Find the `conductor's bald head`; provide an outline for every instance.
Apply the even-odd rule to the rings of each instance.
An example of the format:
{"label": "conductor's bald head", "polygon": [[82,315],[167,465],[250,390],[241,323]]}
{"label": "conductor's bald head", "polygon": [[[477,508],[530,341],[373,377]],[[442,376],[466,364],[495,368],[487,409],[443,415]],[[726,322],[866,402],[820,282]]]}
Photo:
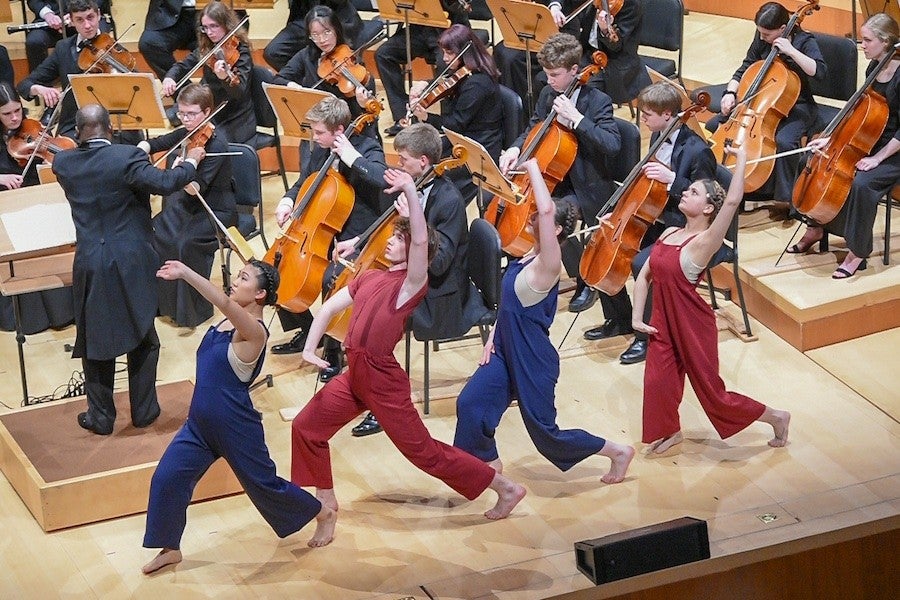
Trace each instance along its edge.
{"label": "conductor's bald head", "polygon": [[98,104],[89,104],[79,109],[75,116],[75,122],[76,132],[79,142],[84,142],[90,139],[100,138],[107,139],[112,139],[110,118],[107,110],[102,106]]}

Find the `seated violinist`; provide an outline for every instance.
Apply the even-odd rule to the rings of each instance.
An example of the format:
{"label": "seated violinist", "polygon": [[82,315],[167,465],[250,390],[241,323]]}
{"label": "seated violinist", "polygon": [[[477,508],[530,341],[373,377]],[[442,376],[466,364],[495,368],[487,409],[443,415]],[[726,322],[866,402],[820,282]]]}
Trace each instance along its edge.
{"label": "seated violinist", "polygon": [[[164,197],[162,211],[153,218],[153,243],[162,263],[168,260],[178,260],[206,278],[210,276],[215,252],[218,247],[216,227],[197,198],[182,189]],[[228,142],[211,123],[200,126],[213,110],[213,98],[208,86],[192,83],[182,89],[177,98],[178,116],[185,126],[155,139],[140,142],[138,146],[151,155],[181,145],[183,153],[193,147],[203,147],[208,154],[228,152]],[[230,156],[208,156],[198,167],[195,181],[199,186],[199,192],[222,223],[227,227],[235,224],[237,219]],[[180,327],[195,327],[213,316],[213,304],[182,279],[158,281],[159,315],[171,318]],[[169,165],[181,160],[181,154],[172,153],[167,160]]]}
{"label": "seated violinist", "polygon": [[[46,23],[47,27],[25,31],[25,47],[29,70],[34,70],[47,58],[49,49],[63,39],[63,29],[68,37],[76,33],[71,20],[71,9],[69,0],[27,0],[27,4],[36,17],[34,23]],[[104,16],[101,20],[99,26],[101,31],[109,32],[112,27],[108,19],[111,14],[111,5],[110,0],[98,0],[97,5]]]}
{"label": "seated violinist", "polygon": [[101,14],[96,0],[70,0],[68,4],[71,23],[78,34],[63,39],[56,44],[54,52],[45,59],[24,79],[17,86],[20,95],[29,101],[39,96],[45,107],[51,108],[62,102],[58,122],[57,134],[75,138],[75,115],[77,107],[74,95],[70,92],[63,98],[58,88],[54,87],[57,83],[64,89],[69,85],[68,75],[84,72],[79,66],[79,54],[86,40],[93,40],[100,32]]}
{"label": "seated violinist", "polygon": [[[9,83],[2,81],[0,85],[0,131],[2,142],[0,149],[0,195],[5,191],[38,184],[36,165],[43,161],[39,158],[35,159],[24,174],[20,160],[10,155],[9,146],[23,141],[16,137],[17,133],[22,130],[25,119],[24,109],[18,95]],[[21,324],[23,333],[30,334],[39,332],[51,327],[55,329],[62,328],[74,322],[73,296],[71,286],[57,289],[19,295]],[[16,327],[12,298],[0,295],[0,330],[14,331]],[[39,127],[39,122],[28,119],[29,123]]]}
{"label": "seated violinist", "polygon": [[[579,145],[572,166],[566,176],[556,187],[554,195],[574,202],[579,209],[581,220],[588,225],[594,224],[600,210],[613,191],[613,184],[603,156],[618,153],[621,147],[621,139],[613,117],[612,102],[607,94],[588,86],[577,89],[571,99],[562,93],[578,77],[582,48],[577,39],[569,34],[561,33],[550,38],[538,54],[538,59],[548,79],[548,84],[540,94],[528,131],[538,125],[555,109],[557,122],[574,133]],[[587,310],[597,299],[596,293],[578,276],[575,294],[569,305],[569,311],[576,312]],[[571,238],[563,245],[563,263],[569,275],[577,275],[583,249],[579,240]],[[498,164],[504,174],[517,164],[527,133],[523,133],[513,146],[503,151]]]}
{"label": "seated violinist", "polygon": [[181,79],[205,57],[207,58],[202,68],[201,81],[209,86],[217,106],[227,99],[228,105],[216,115],[213,122],[230,142],[245,143],[255,138],[257,125],[251,95],[251,72],[252,64],[251,49],[246,30],[242,28],[234,33],[232,38],[222,47],[224,58],[218,55],[207,57],[212,48],[238,26],[239,19],[236,13],[222,2],[214,1],[206,5],[201,12],[197,34],[198,47],[183,60],[173,65],[166,74],[162,82],[163,96],[173,96]]}
{"label": "seated violinist", "polygon": [[[653,244],[667,227],[679,227],[684,225],[685,219],[678,206],[683,191],[694,181],[702,179],[714,179],[716,172],[716,160],[706,142],[688,126],[676,125],[653,158],[643,166],[643,173],[648,179],[661,182],[666,186],[668,194],[666,205],[658,221],[648,228],[641,241],[642,250],[632,259],[632,274],[636,277],[650,253]],[[673,85],[662,81],[650,85],[637,96],[642,123],[651,131],[651,144],[655,144],[661,133],[669,127],[673,119],[677,120],[682,108],[680,93]],[[624,287],[617,295],[609,296],[601,291],[599,296],[605,319],[604,323],[585,332],[584,337],[589,340],[599,340],[631,332],[632,305],[627,291]],[[648,338],[645,332],[637,331],[633,342],[620,357],[621,364],[641,363],[646,356]],[[649,322],[652,303],[649,295],[644,310],[644,322]]]}
{"label": "seated violinist", "polygon": [[[416,339],[421,341],[456,337],[464,334],[467,329],[466,323],[473,323],[480,315],[465,316],[468,299],[477,300],[475,293],[470,296],[469,282],[466,270],[466,255],[468,240],[468,226],[465,205],[457,187],[446,177],[437,177],[420,189],[420,200],[424,207],[426,222],[436,233],[439,241],[437,250],[428,267],[428,289],[425,297],[410,317],[410,327]],[[398,167],[416,180],[439,162],[442,152],[441,136],[435,128],[425,123],[417,123],[404,128],[394,139],[394,148],[398,155]],[[371,411],[351,432],[358,437],[380,432],[381,428]],[[336,254],[346,258],[358,238],[341,241],[336,246]]]}
{"label": "seated violinist", "polygon": [[[788,249],[788,253],[801,254],[810,250],[823,236],[825,231],[844,237],[849,251],[842,263],[833,273],[833,279],[846,279],[867,268],[867,260],[873,249],[873,231],[878,205],[888,191],[900,183],[900,58],[894,56],[875,78],[870,88],[886,99],[889,111],[886,126],[869,155],[859,160],[855,166],[855,174],[846,200],[835,218],[827,224],[811,223],[802,239]],[[870,60],[866,73],[867,77],[888,52],[894,54],[893,46],[900,38],[900,29],[897,22],[886,13],[878,13],[869,18],[860,29],[862,47],[866,58]],[[822,148],[829,144],[829,138],[819,138],[809,143],[811,147]]]}
{"label": "seated violinist", "polygon": [[335,13],[336,21],[340,22],[343,30],[350,42],[350,45],[355,47],[357,38],[363,27],[363,23],[356,9],[350,0],[289,0],[289,13],[286,26],[268,42],[263,52],[263,56],[266,62],[276,70],[281,71],[297,53],[308,47],[311,38],[308,19],[309,11],[319,7],[327,8]]}
{"label": "seated violinist", "polygon": [[[355,196],[352,210],[342,230],[336,235],[336,241],[348,239],[360,234],[391,205],[382,192],[386,167],[384,150],[375,139],[364,134],[350,133],[351,115],[346,100],[329,96],[313,106],[305,116],[311,125],[314,147],[308,160],[301,164],[299,179],[279,202],[275,214],[279,226],[284,226],[291,214],[303,183],[321,170],[332,153],[338,155],[337,170],[353,189]],[[280,308],[278,313],[284,332],[300,329],[290,341],[271,347],[274,354],[302,353],[313,317],[309,309],[299,314]],[[320,380],[325,382],[341,372],[343,359],[340,343],[326,336],[324,358],[331,366],[320,372]],[[331,274],[326,272],[324,280],[326,284],[331,280]]]}
{"label": "seated violinist", "polygon": [[[800,147],[802,139],[816,122],[818,110],[810,85],[810,79],[823,80],[827,77],[827,68],[820,50],[813,35],[795,26],[789,39],[783,36],[792,14],[778,2],[767,2],[760,7],[754,18],[757,31],[742,64],[734,74],[721,98],[721,113],[707,122],[706,128],[714,132],[721,123],[725,122],[738,105],[737,93],[743,76],[751,64],[765,59],[773,47],[778,49],[779,57],[789,69],[800,78],[800,93],[797,101],[775,130],[776,152],[780,153]],[[798,154],[776,159],[771,177],[764,190],[771,193],[775,201],[788,202],[792,196],[792,190],[800,159]]]}

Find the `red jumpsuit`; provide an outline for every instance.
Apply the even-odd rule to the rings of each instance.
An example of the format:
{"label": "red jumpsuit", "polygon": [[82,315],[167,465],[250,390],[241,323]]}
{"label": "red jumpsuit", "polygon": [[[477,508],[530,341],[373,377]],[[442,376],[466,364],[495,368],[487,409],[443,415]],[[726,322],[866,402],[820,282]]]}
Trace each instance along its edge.
{"label": "red jumpsuit", "polygon": [[333,482],[328,441],[335,433],[365,410],[372,411],[393,443],[407,459],[420,469],[441,480],[469,500],[476,498],[489,486],[495,475],[494,469],[475,457],[457,448],[432,439],[411,401],[409,377],[394,357],[393,350],[403,334],[406,321],[427,291],[427,285],[399,309],[395,308],[398,295],[406,276],[406,270],[393,271],[370,271],[350,284],[349,291],[354,300],[353,310],[345,343],[349,369],[333,379],[317,393],[292,422],[292,482],[300,486],[314,486],[321,489],[333,489]]}
{"label": "red jumpsuit", "polygon": [[744,395],[727,391],[719,374],[718,351],[718,333],[714,313],[707,303],[696,291],[696,284],[686,279],[680,263],[681,249],[691,238],[680,245],[667,245],[662,237],[653,247],[650,257],[652,280],[653,308],[651,323],[659,332],[650,337],[644,375],[643,426],[642,442],[648,443],[673,435],[681,430],[678,409],[683,396],[684,380],[687,375],[702,407],[721,438],[725,439],[742,430],[761,416],[765,409],[764,405]]}

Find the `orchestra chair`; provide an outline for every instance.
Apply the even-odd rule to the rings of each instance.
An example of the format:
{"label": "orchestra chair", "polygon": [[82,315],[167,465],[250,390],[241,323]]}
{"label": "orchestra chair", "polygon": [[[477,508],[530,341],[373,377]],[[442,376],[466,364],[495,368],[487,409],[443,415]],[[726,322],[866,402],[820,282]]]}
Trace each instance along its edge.
{"label": "orchestra chair", "polygon": [[526,117],[523,106],[521,97],[511,89],[501,84],[499,87],[499,96],[503,118],[503,149],[511,147],[524,130],[526,125]]}
{"label": "orchestra chair", "polygon": [[[739,276],[738,247],[739,211],[736,211],[726,233],[722,248],[713,256],[705,270],[705,276],[711,304],[713,310],[718,310],[719,306],[717,301],[716,292],[721,292],[725,300],[732,301],[730,288],[717,288],[713,285],[711,271],[714,266],[723,262],[732,264],[734,280],[744,324],[744,335],[748,338],[753,338],[741,281]],[[726,191],[731,183],[731,172],[722,165],[718,164],[715,179]]]}
{"label": "orchestra chair", "polygon": [[496,35],[494,17],[487,5],[486,0],[471,0],[470,2],[471,10],[468,17],[472,20],[485,21],[489,21],[491,26],[489,34],[489,43],[485,46],[493,47]]}
{"label": "orchestra chair", "polygon": [[[502,273],[501,266],[502,249],[499,235],[493,225],[481,218],[475,218],[470,226],[467,250],[467,272],[470,283],[469,290],[469,298],[459,319],[458,331],[467,332],[477,326],[477,333],[469,334],[463,333],[456,337],[430,340],[421,338],[416,335],[416,339],[424,342],[424,377],[423,408],[424,414],[429,414],[430,400],[429,392],[430,380],[430,342],[435,352],[439,351],[441,342],[447,342],[479,338],[482,344],[486,344],[489,336],[491,327],[496,321],[500,297]],[[406,333],[406,372],[410,372],[411,337],[416,333],[408,329]]]}
{"label": "orchestra chair", "polygon": [[[268,244],[263,229],[264,217],[259,160],[256,150],[247,144],[228,143],[228,152],[240,152],[240,156],[232,156],[232,173],[235,195],[237,214],[237,221],[236,228],[247,241],[259,235],[263,243],[264,248],[268,250]],[[232,249],[229,248],[226,260],[227,273],[230,273],[230,262]]]}
{"label": "orchestra chair", "polygon": [[608,170],[614,181],[625,182],[631,171],[641,158],[641,136],[639,128],[633,122],[617,117],[613,117],[621,137],[621,150],[613,156],[606,157]]}
{"label": "orchestra chair", "polygon": [[[816,40],[828,69],[828,75],[824,81],[811,80],[810,85],[812,92],[816,96],[842,101],[841,106],[856,92],[857,86],[858,60],[858,52],[856,43],[849,38],[814,32],[813,35]],[[808,134],[812,135],[822,132],[838,113],[840,108],[819,103],[818,115],[817,120]]]}
{"label": "orchestra chair", "polygon": [[684,8],[682,0],[643,0],[643,20],[639,44],[643,46],[676,53],[674,59],[638,54],[644,65],[671,79],[677,79],[683,88],[686,87],[682,78],[682,68],[684,20]]}
{"label": "orchestra chair", "polygon": [[286,193],[289,188],[283,156],[277,118],[262,87],[263,83],[274,83],[274,75],[268,68],[253,64],[251,74],[251,96],[258,128],[271,129],[271,133],[258,130],[252,144],[257,151],[266,148],[274,148],[276,153],[279,167],[278,171],[261,173],[261,176],[267,176],[280,175]]}

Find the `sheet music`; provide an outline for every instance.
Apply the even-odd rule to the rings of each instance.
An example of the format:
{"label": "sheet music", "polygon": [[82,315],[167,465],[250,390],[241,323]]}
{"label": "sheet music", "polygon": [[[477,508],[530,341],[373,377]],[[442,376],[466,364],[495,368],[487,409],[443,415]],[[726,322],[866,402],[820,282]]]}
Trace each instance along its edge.
{"label": "sheet music", "polygon": [[38,204],[25,209],[1,214],[0,218],[13,247],[16,252],[23,252],[66,245],[75,243],[75,229],[69,204],[56,202],[49,204]]}

